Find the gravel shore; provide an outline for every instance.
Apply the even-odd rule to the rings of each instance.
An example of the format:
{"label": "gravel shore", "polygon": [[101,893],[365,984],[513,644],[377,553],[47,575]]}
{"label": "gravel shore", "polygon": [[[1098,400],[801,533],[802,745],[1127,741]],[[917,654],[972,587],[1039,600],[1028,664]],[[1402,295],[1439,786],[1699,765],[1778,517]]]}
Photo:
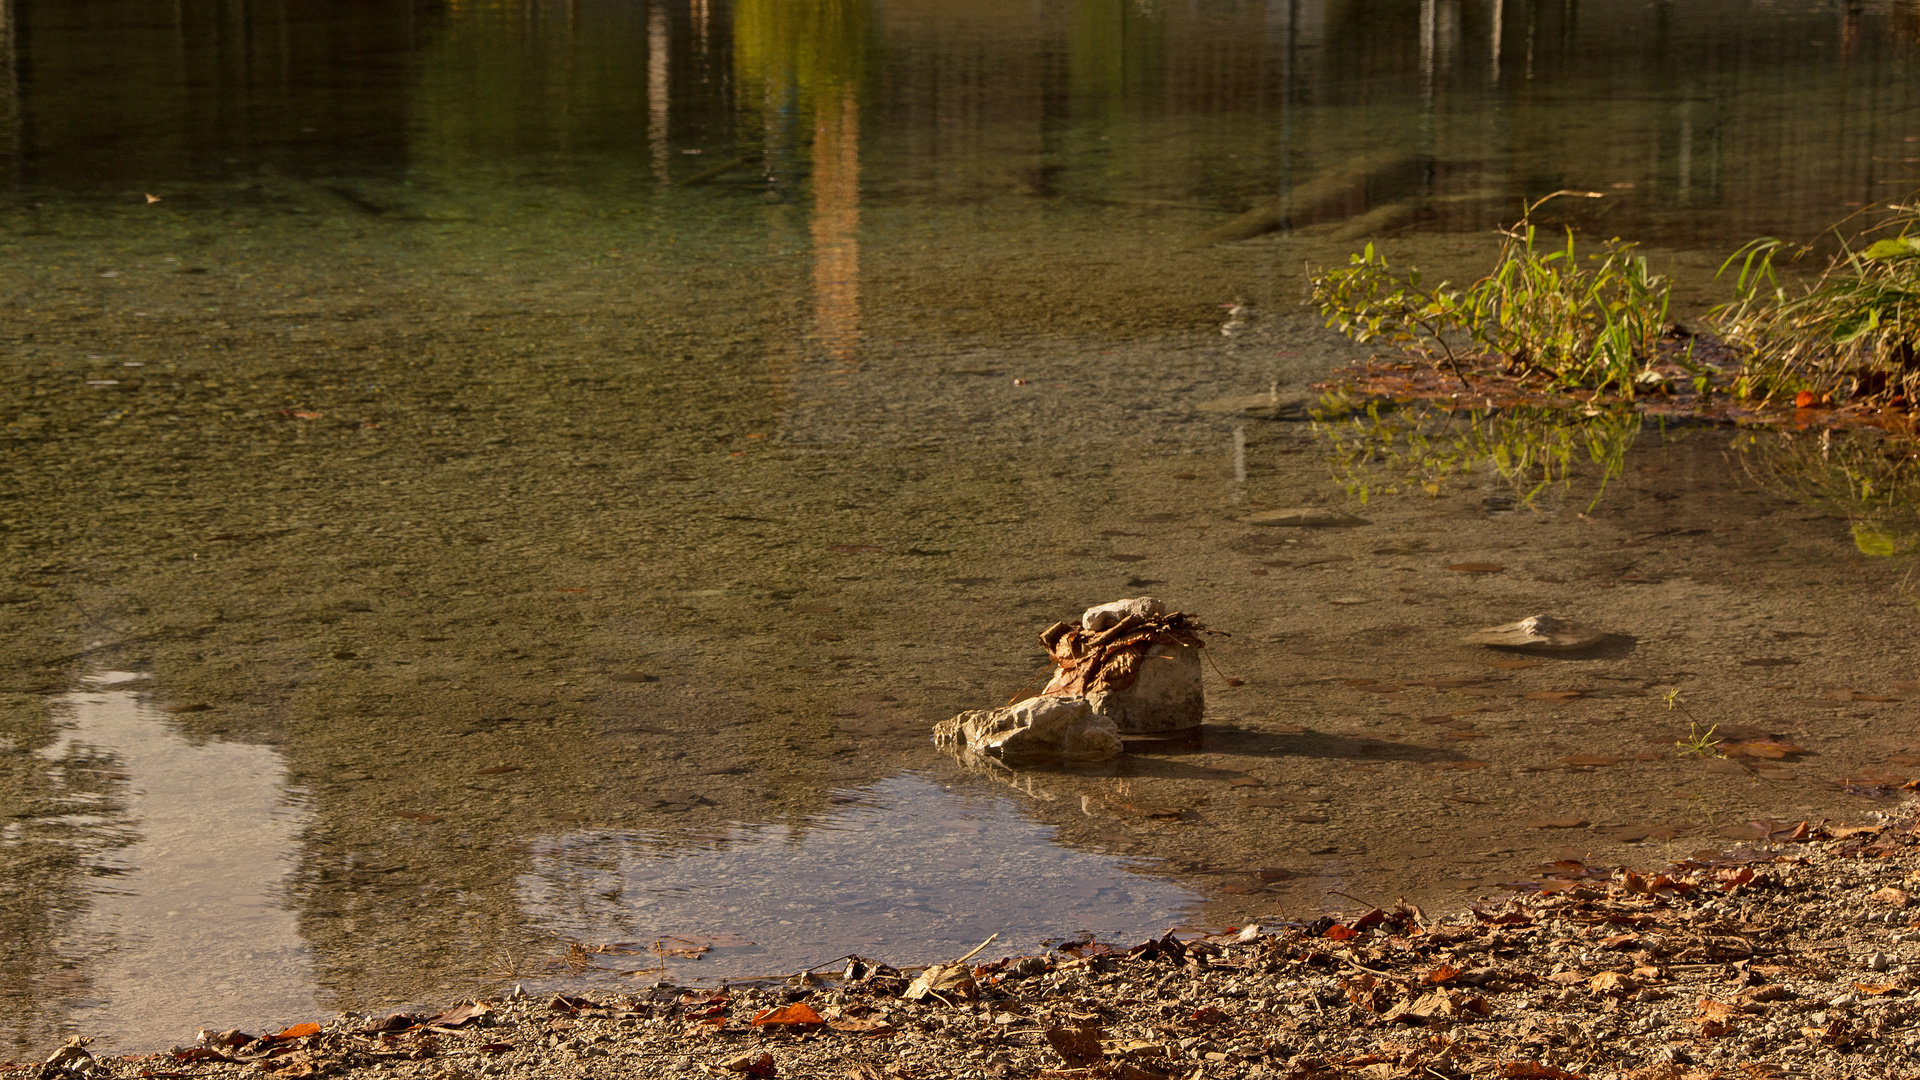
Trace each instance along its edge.
{"label": "gravel shore", "polygon": [[1438,918],[1405,906],[1285,928],[1248,927],[1207,937],[1173,935],[1131,946],[1082,943],[1041,956],[964,959],[905,971],[857,960],[836,971],[717,988],[651,984],[608,998],[509,994],[427,1016],[346,1016],[265,1036],[211,1032],[167,1054],[96,1059],[73,1043],[40,1062],[0,1065],[0,1077],[205,1077],[342,1075],[447,1080],[659,1076],[1151,1080],[1170,1078],[1505,1078],[1669,1080],[1762,1077],[1917,1077],[1920,1019],[1914,996],[1920,929],[1908,890],[1920,877],[1915,818],[1905,813],[1863,826],[1755,823],[1753,846],[1698,854],[1655,871],[1605,870],[1572,862],[1543,867],[1530,889]]}

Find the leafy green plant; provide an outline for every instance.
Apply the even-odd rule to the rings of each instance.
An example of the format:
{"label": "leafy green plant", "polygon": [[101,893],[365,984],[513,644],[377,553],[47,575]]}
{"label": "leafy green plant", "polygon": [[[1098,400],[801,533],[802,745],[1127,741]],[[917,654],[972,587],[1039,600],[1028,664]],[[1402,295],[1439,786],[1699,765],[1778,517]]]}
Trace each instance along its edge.
{"label": "leafy green plant", "polygon": [[1745,350],[1753,384],[1749,394],[1763,399],[1802,388],[1813,394],[1891,403],[1914,402],[1920,395],[1920,218],[1920,205],[1895,205],[1889,218],[1870,232],[1893,232],[1859,248],[1843,238],[1841,248],[1815,280],[1794,290],[1781,282],[1776,259],[1798,260],[1811,250],[1768,237],[1746,244],[1720,267],[1722,276],[1737,265],[1734,300],[1715,308],[1710,317],[1728,343]]}
{"label": "leafy green plant", "polygon": [[1464,359],[1498,361],[1507,375],[1541,379],[1549,389],[1586,389],[1631,398],[1652,357],[1668,311],[1670,289],[1666,279],[1651,272],[1633,244],[1613,238],[1600,245],[1600,253],[1582,255],[1569,228],[1564,243],[1547,243],[1530,217],[1547,199],[1580,192],[1558,192],[1530,204],[1520,222],[1502,232],[1503,240],[1494,271],[1461,289],[1444,282],[1427,290],[1417,268],[1399,276],[1371,243],[1340,269],[1311,274],[1312,298],[1331,327],[1360,342],[1387,341],[1427,360],[1445,363],[1465,385]]}
{"label": "leafy green plant", "polygon": [[1570,489],[1576,468],[1583,459],[1601,469],[1592,503],[1598,503],[1609,482],[1623,470],[1625,455],[1643,427],[1643,416],[1625,407],[1579,413],[1537,406],[1456,410],[1443,406],[1397,408],[1376,400],[1359,407],[1343,395],[1328,395],[1315,413],[1312,433],[1330,446],[1329,462],[1349,493],[1364,504],[1374,493],[1395,494],[1404,489],[1439,496],[1451,481],[1485,467],[1508,485],[1522,505],[1532,503],[1553,485]]}

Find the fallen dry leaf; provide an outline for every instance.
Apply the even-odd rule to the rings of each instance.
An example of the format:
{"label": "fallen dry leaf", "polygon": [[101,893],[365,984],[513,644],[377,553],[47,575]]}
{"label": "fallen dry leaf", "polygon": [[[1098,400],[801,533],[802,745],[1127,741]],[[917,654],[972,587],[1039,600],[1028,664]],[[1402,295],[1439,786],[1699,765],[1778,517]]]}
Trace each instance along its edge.
{"label": "fallen dry leaf", "polygon": [[1527,822],[1528,828],[1541,829],[1569,829],[1585,827],[1588,823],[1585,819],[1577,817],[1560,817],[1562,818],[1544,819]]}
{"label": "fallen dry leaf", "polygon": [[1504,567],[1498,564],[1479,562],[1468,562],[1449,565],[1447,569],[1454,572],[1482,574],[1497,573],[1503,571]]}
{"label": "fallen dry leaf", "polygon": [[819,1025],[826,1021],[810,1006],[802,1001],[775,1008],[762,1010],[754,1015],[750,1022],[753,1027],[782,1026],[791,1027]]}

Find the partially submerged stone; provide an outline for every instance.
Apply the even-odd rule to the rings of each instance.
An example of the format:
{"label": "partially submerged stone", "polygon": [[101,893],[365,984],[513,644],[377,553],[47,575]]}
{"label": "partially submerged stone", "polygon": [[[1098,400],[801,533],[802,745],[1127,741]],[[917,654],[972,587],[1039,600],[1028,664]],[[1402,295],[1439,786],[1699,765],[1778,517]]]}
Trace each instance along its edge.
{"label": "partially submerged stone", "polygon": [[1371,524],[1368,520],[1336,510],[1312,507],[1302,507],[1255,512],[1239,520],[1246,524],[1287,527],[1356,527]]}
{"label": "partially submerged stone", "polygon": [[1120,733],[1143,734],[1197,727],[1202,723],[1205,707],[1202,679],[1203,671],[1198,648],[1177,644],[1154,644],[1144,653],[1136,679],[1126,688],[1093,691],[1086,698],[1094,709],[1110,718]]}
{"label": "partially submerged stone", "polygon": [[1052,757],[1074,760],[1101,760],[1118,754],[1122,747],[1115,721],[1098,711],[1087,697],[1042,695],[996,709],[966,711],[934,726],[936,744],[961,746],[979,752],[1017,758]]}
{"label": "partially submerged stone", "polygon": [[1121,734],[1147,734],[1200,726],[1205,708],[1199,649],[1204,646],[1196,624],[1179,612],[1170,613],[1158,599],[1144,596],[1110,602],[1087,609],[1078,624],[1057,623],[1040,637],[1059,669],[1042,694],[1085,696],[1095,710],[1111,718]]}
{"label": "partially submerged stone", "polygon": [[1605,637],[1603,632],[1573,621],[1550,616],[1534,616],[1512,623],[1475,632],[1461,639],[1465,643],[1501,648],[1561,651],[1581,649],[1598,643]]}

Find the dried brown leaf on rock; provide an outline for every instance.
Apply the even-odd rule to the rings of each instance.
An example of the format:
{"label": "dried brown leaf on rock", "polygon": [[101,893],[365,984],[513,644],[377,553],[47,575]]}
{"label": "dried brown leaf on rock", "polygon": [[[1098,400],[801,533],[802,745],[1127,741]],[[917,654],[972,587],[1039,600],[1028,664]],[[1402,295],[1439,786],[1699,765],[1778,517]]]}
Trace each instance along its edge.
{"label": "dried brown leaf on rock", "polygon": [[868,1018],[844,1017],[828,1021],[828,1027],[834,1030],[854,1034],[881,1036],[894,1034],[896,1030],[892,1025],[884,1021]]}

